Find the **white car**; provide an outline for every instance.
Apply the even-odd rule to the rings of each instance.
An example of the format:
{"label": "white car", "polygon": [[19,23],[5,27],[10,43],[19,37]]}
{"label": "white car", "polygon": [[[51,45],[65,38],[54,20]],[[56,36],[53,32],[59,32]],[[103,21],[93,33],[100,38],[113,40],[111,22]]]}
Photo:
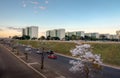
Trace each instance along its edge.
{"label": "white car", "polygon": [[42,52],[38,50],[36,52],[37,54],[41,54]]}

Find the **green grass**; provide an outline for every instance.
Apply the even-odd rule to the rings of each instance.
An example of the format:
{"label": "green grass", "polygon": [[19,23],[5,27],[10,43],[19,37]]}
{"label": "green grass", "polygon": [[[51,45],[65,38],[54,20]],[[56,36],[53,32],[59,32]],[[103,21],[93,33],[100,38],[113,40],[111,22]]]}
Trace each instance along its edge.
{"label": "green grass", "polygon": [[114,65],[120,66],[120,44],[118,43],[119,44],[113,43],[103,43],[105,44],[101,43],[91,43],[91,47],[92,45],[93,47],[92,51],[93,49],[93,53],[100,54],[101,54],[101,56],[103,60],[104,63]]}
{"label": "green grass", "polygon": [[[104,63],[117,66],[120,66],[120,43],[89,43],[92,47],[92,52],[96,54],[100,54],[102,58]],[[32,47],[39,48],[37,47],[41,48],[43,47],[47,50],[51,49],[52,50],[56,52],[61,53],[67,55],[71,55],[70,50],[76,47],[74,46],[76,45],[75,43],[61,42],[56,42],[44,41],[42,42],[38,41],[40,42],[36,41],[17,41],[20,43],[28,45],[28,44],[34,46]]]}

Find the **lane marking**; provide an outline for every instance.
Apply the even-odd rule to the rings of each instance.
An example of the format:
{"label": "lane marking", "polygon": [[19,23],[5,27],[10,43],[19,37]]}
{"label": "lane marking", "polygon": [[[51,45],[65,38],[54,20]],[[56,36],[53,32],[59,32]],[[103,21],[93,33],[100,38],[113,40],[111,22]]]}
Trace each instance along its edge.
{"label": "lane marking", "polygon": [[40,64],[37,62],[33,62],[31,63],[26,63],[29,65]]}

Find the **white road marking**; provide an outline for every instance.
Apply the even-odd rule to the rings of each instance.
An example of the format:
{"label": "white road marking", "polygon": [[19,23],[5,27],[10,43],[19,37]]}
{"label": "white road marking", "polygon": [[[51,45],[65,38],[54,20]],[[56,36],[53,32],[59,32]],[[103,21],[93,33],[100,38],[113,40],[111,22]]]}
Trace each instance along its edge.
{"label": "white road marking", "polygon": [[67,78],[63,76],[59,76],[61,77],[55,77],[58,78]]}
{"label": "white road marking", "polygon": [[27,63],[28,65],[39,64],[38,62],[33,62],[31,63]]}

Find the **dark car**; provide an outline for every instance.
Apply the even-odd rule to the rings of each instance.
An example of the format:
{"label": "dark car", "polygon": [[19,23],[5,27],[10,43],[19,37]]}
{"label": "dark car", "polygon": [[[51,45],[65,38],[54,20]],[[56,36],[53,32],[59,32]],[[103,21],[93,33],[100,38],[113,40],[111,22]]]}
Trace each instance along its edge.
{"label": "dark car", "polygon": [[53,54],[55,53],[51,50],[47,51],[47,54]]}

